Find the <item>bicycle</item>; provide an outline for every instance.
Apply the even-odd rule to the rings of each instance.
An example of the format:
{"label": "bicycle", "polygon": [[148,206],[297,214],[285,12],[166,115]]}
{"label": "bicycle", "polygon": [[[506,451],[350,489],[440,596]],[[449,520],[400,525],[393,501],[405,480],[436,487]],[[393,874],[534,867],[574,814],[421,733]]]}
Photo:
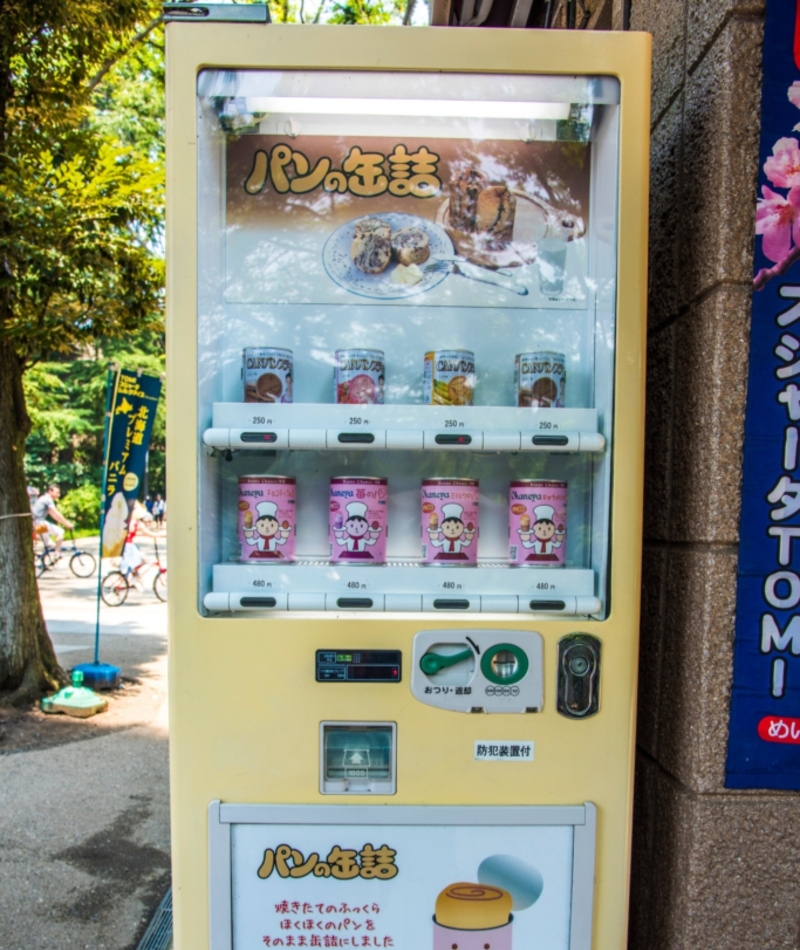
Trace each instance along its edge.
{"label": "bicycle", "polygon": [[[92,553],[78,548],[75,543],[74,532],[69,531],[70,545],[62,545],[62,558],[71,552],[69,559],[69,568],[76,577],[83,578],[91,577],[94,573],[97,565],[96,559]],[[55,547],[48,544],[49,536],[46,531],[34,530],[33,537],[36,578],[40,577],[48,570],[54,568],[60,558],[55,555]]]}
{"label": "bicycle", "polygon": [[[103,579],[101,585],[101,597],[108,606],[117,607],[124,604],[132,585],[130,578],[133,573],[132,569],[111,571]],[[152,589],[158,599],[165,603],[167,599],[167,569],[160,561],[157,541],[154,537],[155,560],[144,565],[146,571],[155,566],[156,572],[153,580]]]}

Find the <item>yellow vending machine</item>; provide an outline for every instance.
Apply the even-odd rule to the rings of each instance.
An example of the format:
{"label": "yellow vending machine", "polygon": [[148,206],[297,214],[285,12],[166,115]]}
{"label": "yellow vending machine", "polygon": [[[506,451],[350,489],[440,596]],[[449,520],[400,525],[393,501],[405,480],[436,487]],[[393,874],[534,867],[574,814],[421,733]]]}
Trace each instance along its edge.
{"label": "yellow vending machine", "polygon": [[503,30],[270,25],[263,6],[168,4],[168,220],[170,652],[171,779],[176,950],[261,950],[266,947],[428,950],[623,950],[626,941],[640,562],[648,165],[649,38],[643,35]]}

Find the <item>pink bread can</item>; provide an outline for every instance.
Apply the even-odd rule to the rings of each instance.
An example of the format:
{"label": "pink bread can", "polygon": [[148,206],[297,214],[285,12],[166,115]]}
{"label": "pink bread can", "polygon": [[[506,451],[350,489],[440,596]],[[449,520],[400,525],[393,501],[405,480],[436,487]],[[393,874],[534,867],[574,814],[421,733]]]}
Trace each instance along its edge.
{"label": "pink bread can", "polygon": [[542,567],[563,567],[565,562],[566,542],[567,482],[540,480],[522,480],[511,482],[509,493],[509,561],[512,565]]}
{"label": "pink bread can", "polygon": [[499,887],[461,881],[453,884],[440,893],[437,898],[433,923],[433,950],[508,950],[512,949],[512,898],[509,892]]}
{"label": "pink bread can", "polygon": [[512,932],[513,928],[511,922],[499,927],[481,930],[467,930],[443,927],[434,920],[433,928],[434,932],[433,950],[451,950],[454,946],[461,950],[484,950],[487,946],[494,950],[512,950]]}
{"label": "pink bread can", "polygon": [[335,477],[330,480],[329,530],[330,560],[335,563],[382,564],[386,558],[388,484],[386,478],[362,477]]}
{"label": "pink bread can", "polygon": [[294,559],[295,547],[296,486],[294,478],[281,476],[251,476],[239,477],[238,534],[241,561],[250,563],[261,562],[265,563],[290,561]]}
{"label": "pink bread can", "polygon": [[335,351],[334,380],[334,401],[339,404],[384,404],[385,360],[383,351],[364,349],[343,349]]}
{"label": "pink bread can", "polygon": [[469,566],[477,564],[478,533],[478,498],[479,484],[477,480],[436,478],[423,481],[421,490],[422,512],[421,534],[422,540],[422,560],[424,564]]}

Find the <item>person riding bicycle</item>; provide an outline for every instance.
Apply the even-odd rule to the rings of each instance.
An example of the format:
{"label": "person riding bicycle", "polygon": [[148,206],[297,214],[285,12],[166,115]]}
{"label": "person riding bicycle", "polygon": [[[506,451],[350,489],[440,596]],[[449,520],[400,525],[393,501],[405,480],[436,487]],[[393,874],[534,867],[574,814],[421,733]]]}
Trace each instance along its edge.
{"label": "person riding bicycle", "polygon": [[145,564],[145,559],[135,539],[140,534],[151,538],[155,535],[143,524],[143,516],[147,514],[146,509],[140,503],[136,502],[130,518],[128,531],[120,565],[120,570],[124,573],[130,573],[130,578],[136,587],[141,589],[142,585],[139,575],[140,570]]}
{"label": "person riding bicycle", "polygon": [[42,535],[43,539],[50,538],[54,544],[56,561],[60,558],[64,535],[63,528],[47,519],[52,519],[70,531],[74,529],[74,524],[63,516],[58,510],[55,503],[60,497],[61,493],[58,485],[52,483],[34,502],[31,509],[33,520],[34,531]]}

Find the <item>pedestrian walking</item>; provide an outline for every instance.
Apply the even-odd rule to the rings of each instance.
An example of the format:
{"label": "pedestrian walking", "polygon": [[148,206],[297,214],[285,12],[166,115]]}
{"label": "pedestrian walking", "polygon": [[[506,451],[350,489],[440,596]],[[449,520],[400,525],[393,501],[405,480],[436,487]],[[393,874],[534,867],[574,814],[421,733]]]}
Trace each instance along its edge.
{"label": "pedestrian walking", "polygon": [[160,529],[163,525],[164,515],[165,515],[166,503],[160,494],[156,494],[154,501],[153,500],[152,514],[155,521],[156,527]]}

